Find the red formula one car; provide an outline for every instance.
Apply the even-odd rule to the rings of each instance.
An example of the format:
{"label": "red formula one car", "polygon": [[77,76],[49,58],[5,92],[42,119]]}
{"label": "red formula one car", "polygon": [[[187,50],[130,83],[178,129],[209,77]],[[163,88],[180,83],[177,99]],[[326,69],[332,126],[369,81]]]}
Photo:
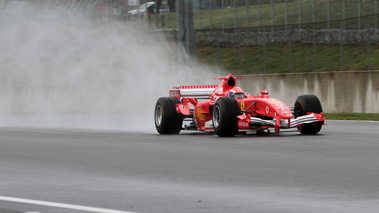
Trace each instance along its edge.
{"label": "red formula one car", "polygon": [[292,111],[287,105],[280,101],[269,96],[267,91],[261,91],[261,95],[254,96],[244,93],[242,89],[236,86],[236,79],[241,79],[229,75],[224,78],[215,78],[223,81],[218,85],[181,86],[175,87],[169,91],[169,97],[162,97],[157,100],[155,108],[154,118],[157,131],[161,134],[177,134],[182,130],[214,131],[217,135],[222,137],[229,136],[235,136],[239,131],[244,132],[251,130],[255,130],[260,133],[273,128],[277,134],[281,129],[296,128],[303,134],[317,134],[325,123],[323,116],[321,103],[317,97],[311,94],[298,96]]}

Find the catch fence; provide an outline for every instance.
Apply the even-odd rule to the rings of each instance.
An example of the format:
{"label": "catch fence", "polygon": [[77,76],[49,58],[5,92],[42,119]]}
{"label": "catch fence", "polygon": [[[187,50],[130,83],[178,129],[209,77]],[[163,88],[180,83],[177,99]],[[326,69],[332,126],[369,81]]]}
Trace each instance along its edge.
{"label": "catch fence", "polygon": [[[374,58],[379,57],[378,0],[218,0],[193,0],[193,17],[200,62],[205,58],[212,64],[236,74],[266,73],[335,71],[356,70],[379,70],[379,63]],[[167,3],[163,0],[161,13],[150,16],[145,14],[130,15],[130,13],[135,7],[129,6],[127,10],[120,13],[120,1],[112,0],[102,0],[104,7],[99,7],[100,0],[78,0],[73,3],[64,3],[60,0],[55,1],[49,0],[44,3],[42,7],[49,11],[53,7],[58,8],[63,15],[73,11],[79,11],[91,18],[106,21],[120,20],[126,24],[143,24],[149,31],[166,33],[168,37],[176,38],[177,21],[176,12],[168,9]],[[12,0],[2,0],[2,7]],[[29,0],[40,2],[45,0]],[[209,50],[203,52],[204,48]]]}
{"label": "catch fence", "polygon": [[[196,36],[198,44],[214,46],[217,51],[217,66],[231,70],[239,74],[262,73],[305,72],[359,70],[370,70],[379,69],[379,65],[376,61],[372,60],[373,56],[377,56],[379,36],[378,27],[378,0],[277,0],[234,0],[230,8],[227,1],[220,0],[221,4],[207,4],[205,10],[195,10],[195,28],[197,32]],[[230,58],[226,60],[224,51],[232,51],[235,62],[230,62]]]}

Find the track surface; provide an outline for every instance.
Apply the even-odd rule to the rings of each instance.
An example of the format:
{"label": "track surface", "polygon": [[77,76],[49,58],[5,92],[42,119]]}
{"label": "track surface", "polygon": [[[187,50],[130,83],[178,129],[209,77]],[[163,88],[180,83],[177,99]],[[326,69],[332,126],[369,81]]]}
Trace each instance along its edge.
{"label": "track surface", "polygon": [[[167,136],[159,135],[154,132],[133,132],[56,129],[0,128],[0,196],[4,196],[141,213],[234,212],[377,212],[379,208],[379,122],[347,121],[328,121],[319,134],[314,136],[303,136],[294,131],[281,132],[280,134],[252,135],[240,135],[233,138],[220,138],[215,135],[193,132],[183,132],[179,135]],[[6,212],[5,208],[20,212],[42,212],[47,213],[86,212],[67,208],[6,201],[0,199],[0,212]]]}

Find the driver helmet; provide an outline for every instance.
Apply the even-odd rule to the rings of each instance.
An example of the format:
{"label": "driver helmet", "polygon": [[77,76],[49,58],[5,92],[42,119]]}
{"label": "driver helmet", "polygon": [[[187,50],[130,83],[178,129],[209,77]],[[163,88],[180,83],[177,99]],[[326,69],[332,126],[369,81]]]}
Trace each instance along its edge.
{"label": "driver helmet", "polygon": [[229,97],[240,98],[244,98],[244,94],[243,90],[239,87],[236,87],[232,88],[229,92]]}

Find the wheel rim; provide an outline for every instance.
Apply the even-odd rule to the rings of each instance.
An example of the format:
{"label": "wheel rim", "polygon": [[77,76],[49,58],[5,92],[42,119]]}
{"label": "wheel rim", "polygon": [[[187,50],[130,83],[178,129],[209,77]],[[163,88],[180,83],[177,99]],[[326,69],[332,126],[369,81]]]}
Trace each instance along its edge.
{"label": "wheel rim", "polygon": [[155,121],[157,126],[160,126],[162,122],[162,117],[163,111],[161,106],[159,105],[157,105],[155,111]]}
{"label": "wheel rim", "polygon": [[306,115],[306,113],[304,111],[303,105],[301,103],[297,102],[295,103],[294,112],[295,118],[300,117],[298,116]]}
{"label": "wheel rim", "polygon": [[219,126],[220,122],[220,110],[219,106],[215,106],[214,110],[213,111],[213,115],[212,117],[214,128],[217,128]]}

